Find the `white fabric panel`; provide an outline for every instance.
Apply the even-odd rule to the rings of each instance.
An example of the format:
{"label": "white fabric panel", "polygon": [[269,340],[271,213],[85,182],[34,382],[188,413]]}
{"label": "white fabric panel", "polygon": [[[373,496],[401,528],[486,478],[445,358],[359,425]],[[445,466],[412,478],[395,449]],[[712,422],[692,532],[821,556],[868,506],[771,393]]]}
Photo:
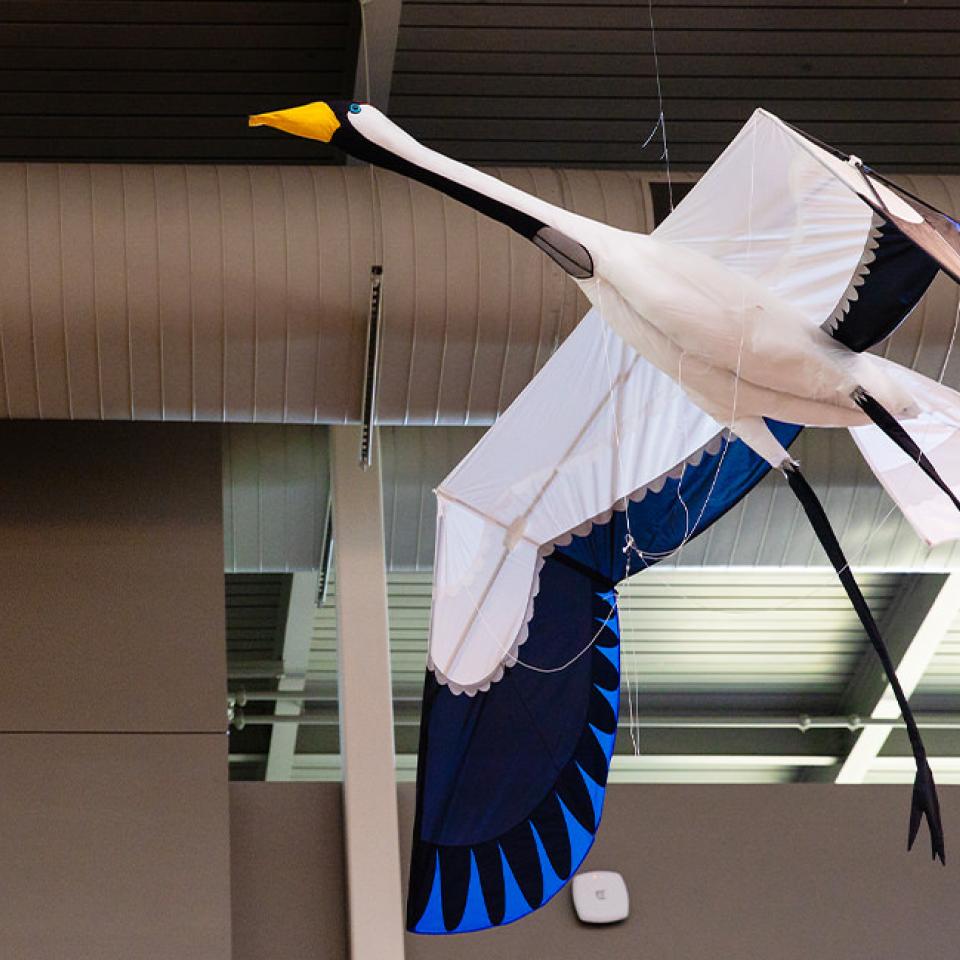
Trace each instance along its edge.
{"label": "white fabric panel", "polygon": [[[960,538],[960,517],[956,508],[938,487],[922,472],[918,466],[873,425],[850,429],[862,454],[890,496],[896,503],[917,534],[931,547]],[[936,420],[930,414],[916,419],[903,422],[903,426],[920,445],[945,481],[956,492],[960,492],[960,434],[956,427]]]}
{"label": "white fabric panel", "polygon": [[814,325],[823,323],[842,299],[855,276],[869,237],[873,212],[853,190],[860,174],[765,112],[758,109],[708,171],[652,236],[697,250],[754,279],[799,309]]}
{"label": "white fabric panel", "polygon": [[[950,500],[921,470],[917,465],[874,425],[851,428],[851,433],[868,464],[915,531],[928,545],[933,546],[960,538],[960,514]],[[951,490],[960,496],[960,396],[950,389],[921,375],[873,356],[874,362],[885,367],[912,395],[923,411],[919,417],[902,422],[903,427],[918,444]]]}
{"label": "white fabric panel", "polygon": [[454,686],[475,691],[500,674],[502,663],[523,640],[528,606],[535,584],[540,547],[609,510],[618,501],[669,472],[713,439],[721,427],[689,400],[675,382],[641,358],[592,310],[514,403],[438,489],[440,517],[430,647],[431,667]]}

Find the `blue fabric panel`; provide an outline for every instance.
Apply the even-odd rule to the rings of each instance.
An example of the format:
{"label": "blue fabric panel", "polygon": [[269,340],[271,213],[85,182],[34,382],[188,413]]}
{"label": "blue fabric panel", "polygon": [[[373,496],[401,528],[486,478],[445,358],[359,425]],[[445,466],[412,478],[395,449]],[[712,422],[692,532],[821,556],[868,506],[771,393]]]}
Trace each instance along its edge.
{"label": "blue fabric panel", "polygon": [[554,896],[565,884],[565,879],[558,876],[552,866],[543,843],[535,828],[534,833],[543,881],[543,904]]}
{"label": "blue fabric panel", "polygon": [[616,734],[608,734],[591,725],[590,728],[607,758],[608,766],[612,755],[615,743]]}
{"label": "blue fabric panel", "polygon": [[506,908],[502,923],[511,923],[527,915],[539,906],[538,904],[530,905],[526,902],[509,865],[501,851],[501,867],[505,878],[506,900]]}
{"label": "blue fabric panel", "polygon": [[429,895],[425,909],[418,922],[417,932],[425,932],[444,928],[441,901],[441,889],[438,856],[435,852],[432,863],[433,869],[427,878],[429,883]]}
{"label": "blue fabric panel", "polygon": [[[498,837],[527,817],[547,793],[574,750],[584,730],[592,687],[593,657],[590,653],[560,672],[543,674],[517,666],[486,692],[472,697],[452,695],[445,687],[436,690],[428,721],[430,775],[420,788],[423,796],[422,838],[436,844],[465,845]],[[583,649],[600,626],[595,617],[610,608],[597,600],[595,585],[583,574],[549,558],[541,572],[541,583],[528,641],[519,649],[522,661],[546,668],[560,666]]]}
{"label": "blue fabric panel", "polygon": [[889,336],[906,318],[916,305],[940,269],[939,264],[888,221],[884,221],[876,252],[876,259],[870,264],[863,285],[858,288],[858,299],[851,302],[849,310],[832,336],[853,351],[862,352]]}
{"label": "blue fabric panel", "polygon": [[[605,793],[595,776],[604,781],[615,738],[619,688],[618,623],[613,593],[556,556],[542,570],[538,608],[561,600],[579,614],[562,619],[534,616],[524,655],[545,665],[559,665],[578,652],[586,650],[574,665],[557,673],[541,674],[516,666],[486,693],[475,697],[455,696],[427,675],[418,775],[418,801],[407,915],[408,928],[424,935],[462,932],[508,923],[531,912],[557,893],[580,866],[592,843]],[[579,632],[556,652],[548,664],[549,642],[563,626]],[[552,689],[567,690],[571,675],[581,678],[566,694],[550,695]],[[536,733],[531,739],[517,734],[517,723]],[[590,765],[595,777],[583,774],[581,764]],[[459,767],[450,772],[449,763],[459,755]],[[460,869],[469,854],[469,870]],[[436,785],[446,784],[446,797]],[[535,703],[533,711],[520,708]]]}
{"label": "blue fabric panel", "polygon": [[[680,479],[668,479],[659,493],[649,493],[638,503],[630,502],[626,512],[616,512],[608,523],[595,526],[586,536],[574,538],[570,545],[557,550],[580,564],[599,571],[616,583],[626,575],[627,558],[623,551],[629,515],[629,529],[639,549],[647,553],[660,555],[677,549],[682,541],[699,535],[745,496],[770,469],[766,461],[739,440],[723,441],[717,454],[704,454],[698,465],[688,465]],[[767,424],[780,442],[787,448],[800,432],[801,427],[769,420]],[[643,566],[635,555],[630,560],[632,574]],[[646,565],[658,562],[651,557]]]}
{"label": "blue fabric panel", "polygon": [[462,920],[455,932],[469,932],[489,928],[491,924],[486,908],[481,888],[479,873],[475,856],[471,852],[470,861],[470,876],[468,894]]}
{"label": "blue fabric panel", "polygon": [[[769,465],[737,440],[685,470],[682,480],[669,480],[658,494],[652,494],[547,557],[526,644],[519,649],[522,661],[544,668],[556,668],[584,649],[596,633],[595,646],[561,672],[541,673],[516,665],[485,693],[457,697],[427,674],[418,773],[418,800],[408,905],[408,927],[416,932],[442,934],[510,923],[540,906],[568,881],[589,851],[602,813],[606,776],[615,741],[619,696],[619,627],[612,585],[624,577],[627,562],[622,549],[629,519],[631,532],[641,550],[661,553],[675,549],[683,539],[700,533],[741,499],[767,472]],[[770,422],[771,428],[785,446],[792,442],[801,428]],[[678,487],[696,526],[691,530],[678,495]],[[558,835],[557,800],[565,828]]]}
{"label": "blue fabric panel", "polygon": [[584,860],[592,845],[595,836],[584,829],[577,821],[561,801],[561,805],[567,825],[568,833],[570,838],[573,862],[580,864]]}
{"label": "blue fabric panel", "polygon": [[599,825],[602,815],[603,804],[605,795],[605,786],[599,784],[582,768],[577,766],[587,788],[590,798],[594,808],[595,822]]}

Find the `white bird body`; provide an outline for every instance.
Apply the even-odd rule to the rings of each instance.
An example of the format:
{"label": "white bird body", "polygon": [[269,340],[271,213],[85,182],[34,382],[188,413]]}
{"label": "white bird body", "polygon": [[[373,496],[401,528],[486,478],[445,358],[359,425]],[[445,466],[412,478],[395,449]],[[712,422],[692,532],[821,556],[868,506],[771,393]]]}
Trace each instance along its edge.
{"label": "white bird body", "polygon": [[417,167],[511,207],[567,235],[588,250],[595,266],[592,279],[576,281],[610,327],[643,357],[678,383],[697,405],[777,467],[789,457],[762,422],[763,417],[810,426],[849,427],[870,423],[868,418],[850,397],[857,388],[865,389],[898,417],[908,418],[917,412],[915,400],[885,369],[890,363],[849,350],[811,322],[797,308],[754,279],[699,251],[648,235],[621,230],[563,209],[423,146],[373,107],[365,104],[350,122],[366,138]]}
{"label": "white bird body", "polygon": [[812,323],[795,307],[749,276],[736,272],[708,255],[643,234],[618,231],[600,224],[579,225],[578,239],[595,258],[595,278],[577,282],[611,328],[638,352],[679,384],[703,410],[734,432],[777,467],[788,455],[756,421],[763,417],[821,427],[858,426],[870,421],[851,398],[856,388],[864,388],[900,417],[909,418],[917,412],[916,402],[883,368],[892,364],[868,354],[855,354]]}

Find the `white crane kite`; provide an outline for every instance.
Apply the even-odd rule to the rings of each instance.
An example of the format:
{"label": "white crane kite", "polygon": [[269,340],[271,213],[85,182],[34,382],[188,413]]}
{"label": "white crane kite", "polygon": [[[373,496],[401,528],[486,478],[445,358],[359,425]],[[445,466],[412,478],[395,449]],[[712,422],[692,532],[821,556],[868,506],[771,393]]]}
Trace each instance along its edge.
{"label": "white crane kite", "polygon": [[868,169],[759,110],[684,200],[650,236],[625,232],[556,207],[422,146],[367,103],[316,103],[250,118],[250,122],[333,143],[354,156],[426,183],[505,224],[531,241],[575,279],[594,307],[525,390],[439,488],[437,549],[408,921],[417,932],[459,932],[510,922],[546,902],[577,869],[598,827],[618,710],[619,642],[614,588],[636,556],[645,565],[671,553],[737,503],[771,466],[782,472],[807,514],[881,659],[905,719],[917,764],[908,844],[927,817],[933,856],[945,859],[938,803],[923,744],[877,628],[819,502],[786,448],[802,426],[849,427],[874,471],[920,535],[931,542],[960,537],[960,394],[865,350],[889,335],[909,313],[940,268],[960,282],[960,225]]}

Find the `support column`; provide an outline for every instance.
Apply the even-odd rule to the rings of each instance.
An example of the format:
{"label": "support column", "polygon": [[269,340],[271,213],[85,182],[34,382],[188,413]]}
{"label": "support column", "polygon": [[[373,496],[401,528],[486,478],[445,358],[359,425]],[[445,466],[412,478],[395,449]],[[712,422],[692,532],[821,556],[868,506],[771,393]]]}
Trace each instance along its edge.
{"label": "support column", "polygon": [[365,472],[358,465],[361,429],[354,426],[330,427],[336,570],[340,721],[340,747],[343,766],[344,821],[350,948],[351,960],[402,960],[404,954],[401,883],[387,608],[382,493],[379,459]]}

